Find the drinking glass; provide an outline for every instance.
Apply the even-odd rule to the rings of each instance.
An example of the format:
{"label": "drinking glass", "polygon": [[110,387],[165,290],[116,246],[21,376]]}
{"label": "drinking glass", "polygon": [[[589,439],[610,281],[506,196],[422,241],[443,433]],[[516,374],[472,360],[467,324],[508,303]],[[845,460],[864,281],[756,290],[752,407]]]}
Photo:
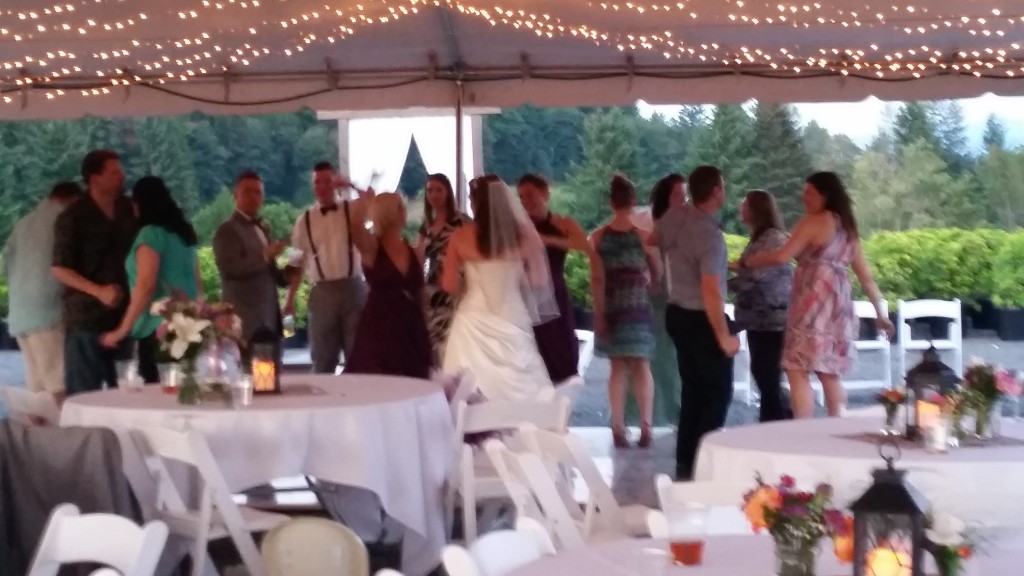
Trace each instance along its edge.
{"label": "drinking glass", "polygon": [[252,404],[253,398],[253,383],[250,375],[243,374],[232,383],[231,388],[231,404],[234,409],[243,409],[248,407]]}
{"label": "drinking glass", "polygon": [[175,363],[159,364],[161,388],[164,393],[171,395],[176,394],[182,375],[179,365]]}
{"label": "drinking glass", "polygon": [[144,387],[144,383],[138,372],[138,362],[134,359],[117,361],[116,364],[118,387],[125,391],[132,391],[136,392],[141,391]]}
{"label": "drinking glass", "polygon": [[665,512],[669,527],[669,547],[675,563],[679,565],[694,566],[701,565],[703,561],[703,555],[708,519],[710,511],[708,507],[700,504],[690,503],[674,503],[666,507]]}

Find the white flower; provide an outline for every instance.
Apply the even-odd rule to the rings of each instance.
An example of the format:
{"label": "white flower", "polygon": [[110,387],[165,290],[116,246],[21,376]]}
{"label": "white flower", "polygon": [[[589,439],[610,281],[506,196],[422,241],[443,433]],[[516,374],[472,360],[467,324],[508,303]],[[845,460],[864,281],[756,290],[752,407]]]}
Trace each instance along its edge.
{"label": "white flower", "polygon": [[967,366],[970,368],[972,367],[985,366],[987,362],[982,358],[975,356],[969,358]]}
{"label": "white flower", "polygon": [[934,515],[931,528],[926,531],[927,538],[938,545],[943,546],[956,547],[964,544],[964,531],[966,527],[966,523],[954,516],[944,513],[938,513]]}
{"label": "white flower", "polygon": [[191,318],[179,313],[175,313],[172,317],[169,326],[169,331],[175,335],[170,352],[172,357],[176,359],[181,359],[187,351],[190,345],[194,343],[197,344],[203,342],[203,337],[202,332],[212,324],[209,320]]}
{"label": "white flower", "polygon": [[170,298],[165,298],[153,302],[150,309],[150,314],[160,316],[164,313],[166,307],[170,300]]}

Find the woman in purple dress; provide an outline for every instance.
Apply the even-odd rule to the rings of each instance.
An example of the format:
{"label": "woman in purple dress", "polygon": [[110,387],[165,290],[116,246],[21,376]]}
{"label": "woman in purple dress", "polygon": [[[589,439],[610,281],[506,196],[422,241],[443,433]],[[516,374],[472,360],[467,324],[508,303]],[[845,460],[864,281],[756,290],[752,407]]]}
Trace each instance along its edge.
{"label": "woman in purple dress", "polygon": [[568,217],[552,214],[548,206],[550,195],[549,185],[545,179],[534,174],[526,174],[520,180],[517,187],[521,203],[545,243],[552,281],[559,310],[559,317],[534,327],[536,341],[552,382],[557,385],[578,374],[579,344],[576,334],[572,308],[564,272],[564,265],[568,250],[578,250],[590,252],[590,247],[585,233],[577,222]]}
{"label": "woman in purple dress", "polygon": [[353,210],[350,226],[355,246],[359,249],[369,290],[366,303],[361,313],[351,357],[346,360],[345,374],[380,374],[428,379],[432,365],[432,351],[422,305],[424,281],[420,262],[413,249],[402,237],[402,231],[406,223],[406,210],[400,194],[384,193],[373,198],[368,210],[373,224],[372,235],[363,225],[366,216],[362,210]]}

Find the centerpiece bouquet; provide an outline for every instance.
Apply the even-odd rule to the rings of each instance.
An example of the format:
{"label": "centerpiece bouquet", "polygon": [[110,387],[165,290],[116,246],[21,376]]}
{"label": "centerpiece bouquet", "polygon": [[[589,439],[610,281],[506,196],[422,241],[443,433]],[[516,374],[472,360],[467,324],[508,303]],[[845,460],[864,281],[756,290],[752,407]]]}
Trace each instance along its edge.
{"label": "centerpiece bouquet", "polygon": [[794,478],[785,474],[776,485],[765,483],[759,475],[756,487],[744,497],[743,512],[756,533],[766,529],[774,540],[776,553],[778,576],[814,576],[817,552],[822,538],[830,538],[833,542],[834,553],[841,562],[851,562],[853,557],[852,518],[832,505],[833,489],[829,484],[819,484],[814,491],[807,491],[797,488]]}
{"label": "centerpiece bouquet", "polygon": [[959,576],[962,572],[964,562],[970,560],[974,556],[975,547],[964,522],[948,514],[938,514],[928,518],[928,526],[926,530],[927,541],[926,548],[933,557],[940,576]]}
{"label": "centerpiece bouquet", "polygon": [[178,388],[178,401],[183,404],[196,404],[200,402],[202,392],[197,379],[197,361],[203,351],[211,347],[237,349],[241,340],[241,321],[228,303],[209,303],[190,299],[178,292],[169,297],[155,302],[149,312],[163,319],[155,334],[164,353],[181,367],[182,381]]}
{"label": "centerpiece bouquet", "polygon": [[966,371],[963,380],[963,408],[960,415],[971,413],[974,417],[974,435],[980,438],[991,438],[994,434],[993,426],[1001,408],[1001,402],[1004,396],[1019,396],[1021,392],[1021,384],[1013,374],[1006,370],[982,361],[973,361]]}
{"label": "centerpiece bouquet", "polygon": [[896,421],[899,408],[904,405],[907,399],[906,393],[900,390],[894,389],[887,389],[877,394],[876,401],[883,406],[885,413],[885,426],[882,432],[886,435],[895,435],[899,433],[896,425]]}

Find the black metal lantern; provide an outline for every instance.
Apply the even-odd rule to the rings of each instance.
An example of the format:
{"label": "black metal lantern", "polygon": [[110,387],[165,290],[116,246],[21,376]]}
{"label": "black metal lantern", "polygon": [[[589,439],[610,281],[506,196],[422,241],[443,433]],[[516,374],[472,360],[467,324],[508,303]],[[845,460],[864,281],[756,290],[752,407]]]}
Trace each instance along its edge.
{"label": "black metal lantern", "polygon": [[249,359],[253,389],[253,394],[273,394],[280,393],[281,352],[280,339],[273,331],[261,328],[255,332],[249,342]]}
{"label": "black metal lantern", "polygon": [[931,406],[928,398],[929,392],[940,394],[946,394],[955,390],[960,386],[961,380],[954,370],[943,363],[936,348],[932,345],[923,355],[922,361],[908,372],[906,376],[907,399],[906,438],[913,441],[919,439],[921,434],[923,412],[930,408],[932,412],[938,411],[937,407]]}
{"label": "black metal lantern", "polygon": [[[886,468],[873,470],[874,483],[851,507],[854,520],[854,576],[924,576],[924,555],[926,543],[925,531],[927,500],[912,486],[905,482],[905,471],[895,469],[894,464],[899,454],[899,447],[891,442],[880,446],[879,450],[887,464]],[[885,456],[884,449],[888,445],[895,450],[895,456]]]}

